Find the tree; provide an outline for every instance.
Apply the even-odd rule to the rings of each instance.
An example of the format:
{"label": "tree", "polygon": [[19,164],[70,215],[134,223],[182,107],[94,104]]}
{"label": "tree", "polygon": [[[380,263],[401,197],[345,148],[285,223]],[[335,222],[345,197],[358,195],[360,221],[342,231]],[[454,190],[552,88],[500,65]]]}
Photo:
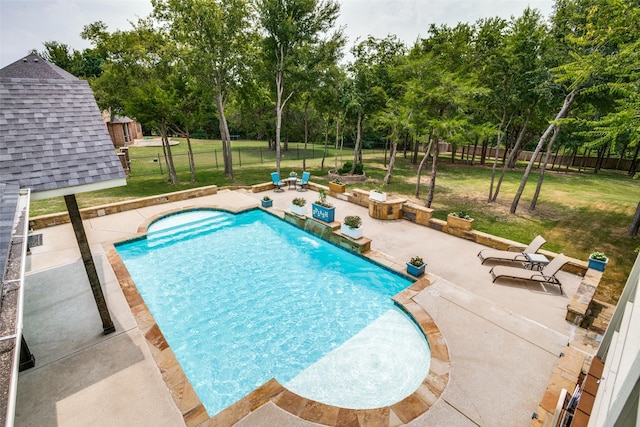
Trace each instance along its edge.
{"label": "tree", "polygon": [[182,56],[190,72],[200,82],[207,87],[215,97],[214,101],[218,113],[220,133],[223,151],[224,169],[229,179],[233,179],[233,172],[230,133],[225,111],[229,98],[241,80],[253,52],[253,40],[251,17],[248,1],[241,0],[152,0],[155,15],[169,26],[171,34],[177,44],[183,47]]}
{"label": "tree", "polygon": [[392,70],[405,55],[405,45],[395,36],[389,36],[383,39],[377,39],[370,37],[353,47],[351,52],[354,56],[354,60],[348,67],[352,83],[349,91],[347,109],[350,114],[355,116],[356,128],[356,134],[353,160],[351,173],[353,173],[358,164],[362,163],[362,135],[364,119],[385,107],[388,97],[398,95],[393,93],[387,93],[394,87],[394,82],[390,74]]}
{"label": "tree", "polygon": [[43,58],[77,77],[87,79],[98,77],[102,72],[101,65],[104,59],[95,49],[86,49],[82,52],[71,48],[68,45],[54,41],[48,41],[44,43],[45,51],[38,53]]}
{"label": "tree", "polygon": [[98,50],[105,55],[104,72],[92,84],[100,108],[109,110],[112,114],[123,113],[136,118],[140,122],[157,128],[163,142],[163,151],[167,167],[167,181],[173,184],[179,183],[175,169],[168,136],[169,126],[177,109],[178,99],[172,80],[176,72],[175,65],[178,60],[178,55],[174,45],[168,42],[167,35],[154,27],[153,19],[140,19],[130,31],[117,31],[111,34],[106,32],[104,24],[99,22],[85,27],[83,37],[92,41]]}
{"label": "tree", "polygon": [[[509,107],[512,112],[512,117],[520,112],[521,116],[519,122],[520,128],[515,141],[510,151],[508,159],[504,163],[496,188],[489,200],[492,202],[497,200],[501,185],[507,167],[513,167],[529,124],[541,99],[550,97],[548,81],[550,76],[545,63],[547,44],[547,29],[538,11],[527,8],[521,17],[511,20],[505,40],[506,67],[510,76]],[[496,162],[498,156],[496,151]]]}
{"label": "tree", "polygon": [[[295,76],[304,71],[306,67],[306,52],[318,50],[320,45],[326,42],[323,38],[334,25],[339,13],[339,3],[334,0],[257,0],[258,21],[265,36],[263,40],[263,54],[275,84],[275,107],[276,111],[275,130],[276,170],[280,173],[281,149],[280,142],[283,112],[286,105],[295,92],[292,88],[287,89],[289,83],[288,78],[295,82]],[[330,41],[343,37],[339,29],[329,36]]]}
{"label": "tree", "polygon": [[[472,109],[475,100],[488,94],[488,89],[479,86],[477,78],[464,60],[469,54],[471,33],[467,25],[460,25],[454,28],[432,26],[430,30],[431,37],[417,43],[409,56],[404,101],[411,114],[411,124],[418,135],[429,135],[428,139],[433,155],[429,192],[425,201],[425,206],[430,207],[434,197],[437,172],[437,163],[439,151],[439,141],[460,142],[462,135],[466,134],[472,125],[471,116],[466,113]],[[426,162],[427,152],[421,162],[421,166]],[[418,171],[419,176],[422,167]]]}
{"label": "tree", "polygon": [[[623,73],[618,75],[607,65],[616,63],[621,53],[627,51],[625,47],[634,46],[630,51],[636,52],[639,34],[628,30],[636,24],[640,15],[638,5],[618,0],[598,0],[594,1],[578,0],[558,1],[554,23],[556,36],[564,34],[563,40],[570,54],[571,61],[556,68],[555,71],[558,82],[567,85],[569,91],[555,120],[551,122],[540,140],[536,149],[538,153],[545,139],[567,114],[572,102],[579,95],[593,98],[594,94],[607,90],[621,78],[625,81],[628,77]],[[532,164],[530,161],[509,211],[515,213]],[[637,53],[630,55],[632,66],[637,69]]]}

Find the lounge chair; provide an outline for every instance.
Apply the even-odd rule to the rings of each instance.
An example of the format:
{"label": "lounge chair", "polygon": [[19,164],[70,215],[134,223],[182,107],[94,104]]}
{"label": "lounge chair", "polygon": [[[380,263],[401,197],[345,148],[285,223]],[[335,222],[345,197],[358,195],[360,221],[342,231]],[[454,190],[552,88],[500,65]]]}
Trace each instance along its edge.
{"label": "lounge chair", "polygon": [[526,262],[527,260],[523,253],[536,253],[546,241],[543,237],[538,235],[532,241],[526,248],[524,248],[517,246],[509,246],[506,250],[484,249],[479,252],[477,256],[481,258],[483,264],[488,259],[502,261],[512,261],[514,262],[519,261]]}
{"label": "lounge chair", "polygon": [[489,271],[492,275],[494,284],[498,278],[505,277],[537,282],[554,284],[558,286],[562,295],[563,294],[562,285],[555,275],[569,260],[565,255],[559,254],[548,264],[540,271],[535,271],[509,266],[495,266]]}
{"label": "lounge chair", "polygon": [[285,190],[281,188],[287,184],[285,182],[280,180],[280,176],[278,172],[272,172],[271,175],[272,181],[273,186],[274,185],[276,193],[277,192],[281,192]]}
{"label": "lounge chair", "polygon": [[310,172],[304,171],[303,171],[301,179],[296,180],[296,185],[299,186],[298,192],[299,191],[304,191],[308,190],[309,184]]}

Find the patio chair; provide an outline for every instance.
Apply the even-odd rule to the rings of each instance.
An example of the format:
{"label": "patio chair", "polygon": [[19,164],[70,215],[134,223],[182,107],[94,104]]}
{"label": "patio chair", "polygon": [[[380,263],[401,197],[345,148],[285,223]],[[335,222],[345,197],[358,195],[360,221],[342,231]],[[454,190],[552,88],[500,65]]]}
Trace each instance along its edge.
{"label": "patio chair", "polygon": [[309,186],[309,184],[310,172],[304,171],[303,171],[301,179],[296,180],[296,185],[299,186],[298,192],[299,191],[307,191]]}
{"label": "patio chair", "polygon": [[532,241],[526,248],[524,248],[517,246],[509,246],[506,250],[484,249],[479,252],[477,256],[481,258],[483,264],[488,259],[500,261],[510,261],[514,262],[519,261],[525,261],[527,260],[523,253],[536,253],[546,241],[542,236],[538,235]]}
{"label": "patio chair", "polygon": [[274,191],[279,192],[285,191],[282,187],[286,185],[286,183],[285,182],[280,180],[280,176],[278,172],[273,172],[271,173],[272,183],[275,187]]}
{"label": "patio chair", "polygon": [[570,260],[563,254],[559,254],[548,264],[540,271],[533,271],[510,266],[495,266],[489,271],[492,275],[494,284],[498,278],[504,277],[529,281],[554,284],[558,286],[562,296],[563,294],[562,285],[555,275]]}

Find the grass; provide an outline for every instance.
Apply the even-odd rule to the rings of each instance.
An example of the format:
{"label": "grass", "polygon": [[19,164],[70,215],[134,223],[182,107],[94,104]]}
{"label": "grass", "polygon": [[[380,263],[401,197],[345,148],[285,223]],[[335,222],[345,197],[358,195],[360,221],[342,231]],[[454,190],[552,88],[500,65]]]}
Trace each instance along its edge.
{"label": "grass", "polygon": [[[527,244],[539,233],[549,242],[543,248],[583,260],[593,251],[603,251],[611,259],[595,296],[600,301],[616,303],[636,258],[635,248],[640,247],[640,237],[624,237],[640,197],[640,182],[629,179],[626,175],[603,170],[599,174],[571,172],[547,172],[535,212],[527,211],[539,176],[536,172],[531,174],[515,215],[509,214],[509,207],[520,182],[525,165],[519,165],[517,169],[507,171],[497,203],[487,203],[491,173],[490,166],[468,166],[460,162],[452,165],[449,155],[440,159],[433,206],[435,218],[444,219],[449,212],[463,210],[475,218],[474,229]],[[180,183],[176,185],[167,184],[165,175],[136,176],[132,174],[126,186],[77,195],[80,207],[94,206],[214,184],[220,186],[246,186],[271,180],[268,174],[275,169],[275,155],[266,149],[266,143],[251,141],[233,141],[234,150],[264,148],[262,155],[251,158],[243,151],[243,167],[234,165],[234,179],[230,182],[226,175],[212,164],[197,163],[196,183],[190,183],[188,170],[179,173]],[[427,171],[423,172],[420,199],[414,197],[417,166],[413,165],[399,153],[391,184],[385,187],[385,191],[424,203],[429,177]],[[370,189],[380,185],[385,174],[384,153],[379,150],[365,152],[365,171],[369,179],[356,187]],[[315,158],[307,160],[307,168],[312,174],[312,182],[328,183],[326,171],[334,166],[334,158],[331,149],[323,171],[320,167],[322,147],[315,145]],[[62,197],[40,201],[32,201],[31,216],[66,211]],[[290,170],[302,171],[302,160],[295,159],[296,144],[290,144],[291,151],[285,154],[280,171],[287,175]],[[132,165],[147,160],[162,150],[158,147],[130,147]],[[220,147],[219,141],[194,141],[194,150],[199,151]],[[173,154],[178,155],[186,153],[186,143],[173,147]],[[344,154],[344,161],[351,161],[350,154]]]}

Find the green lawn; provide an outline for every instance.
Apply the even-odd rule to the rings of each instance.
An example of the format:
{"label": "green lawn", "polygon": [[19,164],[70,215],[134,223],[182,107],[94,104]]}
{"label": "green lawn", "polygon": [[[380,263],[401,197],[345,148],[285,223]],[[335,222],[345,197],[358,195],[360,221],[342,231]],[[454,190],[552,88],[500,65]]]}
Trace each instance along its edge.
{"label": "green lawn", "polygon": [[[624,237],[640,197],[640,181],[629,179],[625,174],[602,171],[598,174],[570,172],[547,172],[535,212],[527,212],[538,178],[537,172],[531,174],[516,215],[509,214],[509,208],[520,181],[524,165],[507,172],[497,203],[487,203],[491,171],[490,166],[467,166],[459,160],[452,166],[450,156],[440,158],[433,206],[435,218],[445,219],[448,212],[459,210],[467,211],[475,218],[474,229],[527,244],[537,234],[543,235],[548,242],[543,248],[585,260],[592,251],[603,251],[611,258],[597,293],[598,298],[607,302],[615,302],[623,287],[636,257],[635,249],[640,246],[640,237],[629,238]],[[150,168],[159,167],[152,157],[162,153],[161,147],[131,147],[132,171],[127,186],[77,195],[80,208],[214,184],[219,186],[238,185],[252,185],[270,180],[269,173],[275,169],[275,154],[267,150],[265,142],[247,141],[234,141],[234,178],[231,182],[221,169],[222,157],[218,151],[218,169],[212,149],[220,150],[220,141],[194,141],[194,151],[208,151],[207,155],[197,155],[197,183],[190,183],[186,162],[179,173],[180,183],[176,185],[167,184],[164,174],[135,176],[142,163],[156,163]],[[414,197],[417,167],[411,164],[399,153],[391,184],[386,187],[387,192],[420,201]],[[357,187],[368,189],[378,186],[386,173],[383,150],[365,151],[365,171],[369,179]],[[334,165],[334,153],[330,148],[324,170],[320,169],[323,146],[315,145],[313,153],[314,158],[307,159],[307,168],[312,174],[312,182],[327,183],[326,172]],[[302,171],[302,145],[290,144],[290,151],[284,154],[281,170],[285,175],[291,170]],[[63,198],[31,202],[31,216],[66,211]],[[179,158],[186,153],[186,144],[182,143],[173,147],[173,153]],[[429,179],[428,172],[423,172],[421,198],[425,198]],[[346,149],[342,160],[351,161],[351,153]]]}

